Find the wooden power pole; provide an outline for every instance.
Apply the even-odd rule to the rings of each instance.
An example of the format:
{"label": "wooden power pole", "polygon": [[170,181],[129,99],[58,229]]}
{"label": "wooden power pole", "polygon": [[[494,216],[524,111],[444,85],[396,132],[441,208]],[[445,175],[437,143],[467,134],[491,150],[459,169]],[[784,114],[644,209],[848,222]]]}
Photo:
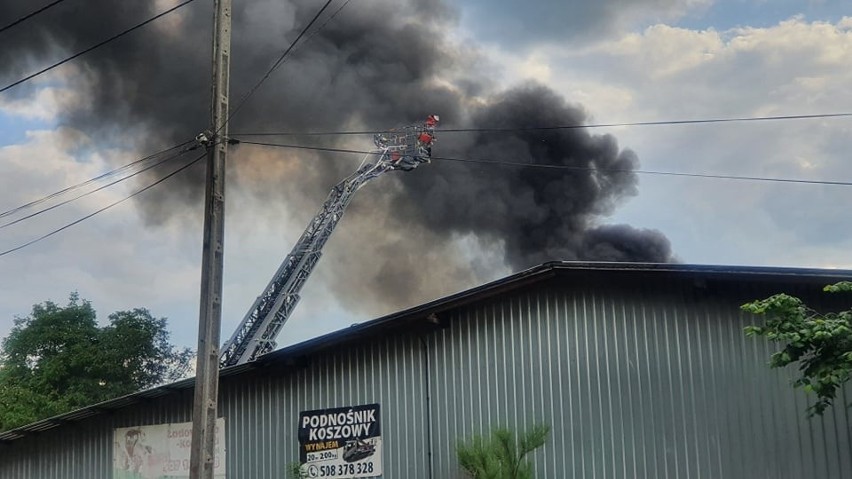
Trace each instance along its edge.
{"label": "wooden power pole", "polygon": [[214,475],[219,362],[224,234],[225,167],[227,153],[229,69],[231,34],[231,0],[214,0],[212,104],[211,109],[212,122],[211,133],[207,138],[208,159],[206,178],[204,230],[196,377],[193,410],[193,423],[191,444],[190,479],[212,479]]}

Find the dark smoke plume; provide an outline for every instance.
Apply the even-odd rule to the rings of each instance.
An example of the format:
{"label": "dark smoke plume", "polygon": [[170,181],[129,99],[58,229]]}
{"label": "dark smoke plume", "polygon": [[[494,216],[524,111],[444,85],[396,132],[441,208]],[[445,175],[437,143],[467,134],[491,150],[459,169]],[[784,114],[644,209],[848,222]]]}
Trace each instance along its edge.
{"label": "dark smoke plume", "polygon": [[[407,181],[406,193],[412,197],[404,203],[415,206],[408,216],[427,223],[431,229],[468,233],[504,243],[506,260],[515,270],[550,260],[651,261],[664,262],[671,260],[670,245],[660,233],[637,230],[625,225],[615,227],[596,225],[600,218],[611,213],[616,205],[625,198],[636,194],[637,175],[632,171],[639,162],[632,151],[619,149],[615,139],[609,135],[591,135],[583,129],[483,132],[463,138],[442,138],[441,157],[556,165],[577,168],[565,170],[477,165],[451,165],[437,160],[440,166]],[[471,111],[471,124],[504,129],[522,128],[539,125],[581,125],[586,118],[581,109],[571,106],[548,88],[533,85],[511,90],[490,99],[486,104]]]}
{"label": "dark smoke plume", "polygon": [[[329,275],[333,289],[345,298],[371,298],[393,308],[466,286],[489,275],[487,265],[469,263],[470,243],[488,253],[499,252],[508,266],[516,270],[549,260],[672,261],[669,242],[660,232],[601,224],[620,202],[637,193],[636,154],[619,148],[614,137],[577,130],[455,134],[441,135],[433,153],[440,157],[562,165],[578,169],[534,169],[442,161],[384,181],[361,192],[341,228],[348,228],[348,243],[335,243],[367,253],[354,256],[333,251],[325,254],[349,275]],[[532,84],[498,92],[488,77],[495,68],[470,48],[449,41],[458,15],[444,0],[357,0],[272,76],[231,122],[231,131],[294,131],[384,128],[421,120],[429,113],[440,114],[444,127],[482,126],[504,128],[584,123],[586,113],[544,86]],[[85,99],[85,106],[65,113],[64,122],[102,140],[130,141],[145,152],[187,139],[205,129],[208,121],[211,7],[208,2],[195,2],[188,8],[79,60],[69,79]],[[29,27],[8,32],[0,50],[0,77],[8,82],[51,60],[79,50],[173,5],[174,0],[140,1],[91,0],[69,2],[33,20]],[[304,0],[254,0],[234,3],[232,83],[232,106],[259,77],[318,9],[317,3]],[[283,195],[305,221],[319,206],[329,187],[353,169],[352,161],[320,161],[320,154],[267,151],[240,145],[231,164],[238,178],[264,184],[241,184],[252,191],[284,191]],[[199,168],[140,203],[146,219],[153,224],[165,221],[173,210],[197,207],[204,180]],[[31,8],[26,1],[0,3],[0,18],[17,18]],[[323,139],[321,145],[369,148],[368,140]],[[283,189],[275,172],[287,158],[303,160],[289,164]],[[405,287],[384,289],[389,282]],[[457,242],[468,241],[467,252]]]}

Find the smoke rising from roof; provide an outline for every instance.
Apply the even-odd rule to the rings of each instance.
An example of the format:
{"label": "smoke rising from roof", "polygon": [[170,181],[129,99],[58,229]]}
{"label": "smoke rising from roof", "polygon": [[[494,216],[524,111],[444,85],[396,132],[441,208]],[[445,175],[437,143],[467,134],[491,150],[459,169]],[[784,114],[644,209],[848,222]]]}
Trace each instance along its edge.
{"label": "smoke rising from roof", "polygon": [[[506,260],[516,270],[550,260],[648,261],[665,262],[671,260],[670,246],[664,235],[650,231],[637,230],[625,225],[615,227],[598,225],[600,218],[611,213],[620,202],[636,193],[637,176],[632,170],[639,164],[636,156],[631,150],[620,150],[612,135],[592,135],[582,129],[484,132],[472,134],[461,140],[440,138],[442,143],[448,143],[439,156],[471,158],[574,167],[566,170],[500,167],[484,164],[458,166],[443,163],[406,181],[409,200],[404,203],[414,207],[408,214],[429,224],[431,229],[470,233],[504,243]],[[543,86],[527,85],[497,95],[470,111],[472,124],[504,129],[521,128],[538,125],[579,125],[585,121],[585,113]],[[438,189],[433,185],[447,185]]]}
{"label": "smoke rising from roof", "polygon": [[[381,179],[360,193],[337,234],[348,237],[345,244],[332,238],[325,256],[348,274],[327,275],[326,281],[345,300],[369,300],[386,308],[406,305],[473,284],[489,274],[482,264],[472,266],[458,240],[471,237],[487,253],[498,252],[513,270],[550,260],[672,261],[669,242],[660,232],[601,224],[619,203],[637,193],[636,154],[619,148],[615,138],[579,130],[457,134],[440,136],[433,153],[437,156],[576,166],[589,170],[528,169],[436,161],[411,173]],[[363,0],[353,3],[299,51],[249,100],[232,122],[231,131],[294,131],[385,128],[422,120],[428,113],[440,114],[443,127],[484,126],[506,128],[584,123],[587,114],[546,87],[534,83],[499,92],[488,77],[495,68],[474,50],[450,41],[458,14],[443,0]],[[148,151],[187,139],[206,128],[208,118],[211,8],[204,2],[199,2],[78,60],[73,83],[87,99],[86,107],[66,112],[63,122],[96,135],[120,133]],[[135,2],[94,0],[64,4],[33,20],[28,28],[7,32],[0,54],[0,78],[13,80],[41,64],[87,46],[170,7],[175,1]],[[319,7],[308,0],[257,0],[234,3],[231,105],[261,76]],[[231,169],[264,168],[256,158],[301,159],[287,173],[294,183],[282,196],[307,219],[318,207],[329,187],[351,171],[357,161],[327,161],[322,154],[263,151],[244,145],[234,149]],[[146,219],[154,225],[179,208],[199,208],[204,176],[198,168],[139,203]],[[0,3],[0,18],[15,18],[27,12],[26,2]],[[319,139],[321,145],[366,148],[368,139]],[[252,190],[281,190],[271,179],[267,185],[251,185]],[[246,174],[237,176],[263,182],[264,175]],[[351,249],[362,252],[355,256],[342,251]]]}

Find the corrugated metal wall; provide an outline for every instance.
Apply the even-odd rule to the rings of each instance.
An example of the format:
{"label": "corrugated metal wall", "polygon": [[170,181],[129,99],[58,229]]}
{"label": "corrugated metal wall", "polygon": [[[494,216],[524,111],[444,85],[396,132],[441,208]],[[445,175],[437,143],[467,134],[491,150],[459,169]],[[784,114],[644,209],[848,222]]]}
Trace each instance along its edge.
{"label": "corrugated metal wall", "polygon": [[[313,358],[310,364],[285,375],[279,369],[253,372],[227,379],[221,387],[220,412],[226,419],[227,463],[228,478],[287,479],[288,465],[298,460],[297,419],[300,411],[376,402],[382,405],[382,431],[384,447],[384,478],[427,477],[428,464],[425,401],[426,377],[422,342],[416,337],[397,337]],[[191,421],[191,389],[172,397],[135,405],[122,411],[89,419],[84,429],[77,425],[63,426],[38,435],[13,442],[11,446],[0,447],[0,479],[111,479],[112,453],[112,429],[118,427]]]}
{"label": "corrugated metal wall", "polygon": [[298,461],[297,421],[300,411],[380,402],[382,409],[381,425],[384,447],[384,476],[389,478],[426,477],[427,464],[424,357],[421,342],[416,338],[393,338],[313,359],[310,365],[286,377],[259,374],[252,381],[238,381],[224,387],[223,412],[229,422],[227,429],[229,478],[283,478],[288,464]]}
{"label": "corrugated metal wall", "polygon": [[[285,479],[288,464],[297,460],[297,420],[299,411],[376,402],[381,403],[385,478],[461,478],[454,459],[455,441],[498,425],[522,429],[538,422],[552,426],[550,441],[535,457],[539,478],[852,478],[852,424],[845,408],[834,407],[825,418],[809,421],[804,417],[805,397],[791,391],[785,372],[766,369],[770,348],[764,341],[745,338],[741,331],[748,321],[734,307],[745,298],[763,297],[765,291],[745,291],[741,297],[705,292],[689,283],[673,282],[664,286],[609,288],[552,284],[445,314],[449,327],[423,336],[389,337],[310,358],[307,364],[288,373],[274,367],[226,379],[222,387],[221,413],[226,417],[229,479]],[[22,439],[0,449],[0,479],[110,479],[113,427],[190,421],[191,390]]]}
{"label": "corrugated metal wall", "polygon": [[[552,426],[551,440],[536,456],[538,478],[852,478],[852,426],[846,407],[835,407],[822,419],[807,420],[803,412],[807,405],[803,394],[792,392],[787,371],[771,371],[765,366],[772,349],[765,341],[746,338],[741,331],[751,320],[738,312],[731,297],[713,299],[696,294],[691,287],[679,292],[675,286],[663,295],[651,289],[602,295],[600,289],[540,290],[480,308],[472,308],[454,315],[453,325],[432,341],[431,362],[434,415],[435,477],[457,477],[452,447],[457,438],[486,433],[496,424],[522,430],[540,422]],[[752,299],[769,293],[755,291]],[[837,403],[849,403],[846,394]]]}

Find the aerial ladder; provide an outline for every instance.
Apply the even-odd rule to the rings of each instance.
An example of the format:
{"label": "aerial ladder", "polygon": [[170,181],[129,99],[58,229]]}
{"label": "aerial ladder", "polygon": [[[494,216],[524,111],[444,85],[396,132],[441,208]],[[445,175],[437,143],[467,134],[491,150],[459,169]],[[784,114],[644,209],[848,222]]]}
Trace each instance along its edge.
{"label": "aerial ladder", "polygon": [[439,119],[436,115],[430,115],[424,122],[374,134],[374,143],[377,149],[365,157],[355,172],[334,186],[319,211],[310,222],[265,289],[257,298],[232,336],[224,343],[220,357],[220,366],[225,367],[253,361],[259,356],[275,349],[277,336],[295,308],[300,298],[299,293],[321,257],[323,247],[339,222],[357,190],[370,181],[390,171],[411,171],[421,164],[431,162],[431,148],[435,138],[434,131]]}

